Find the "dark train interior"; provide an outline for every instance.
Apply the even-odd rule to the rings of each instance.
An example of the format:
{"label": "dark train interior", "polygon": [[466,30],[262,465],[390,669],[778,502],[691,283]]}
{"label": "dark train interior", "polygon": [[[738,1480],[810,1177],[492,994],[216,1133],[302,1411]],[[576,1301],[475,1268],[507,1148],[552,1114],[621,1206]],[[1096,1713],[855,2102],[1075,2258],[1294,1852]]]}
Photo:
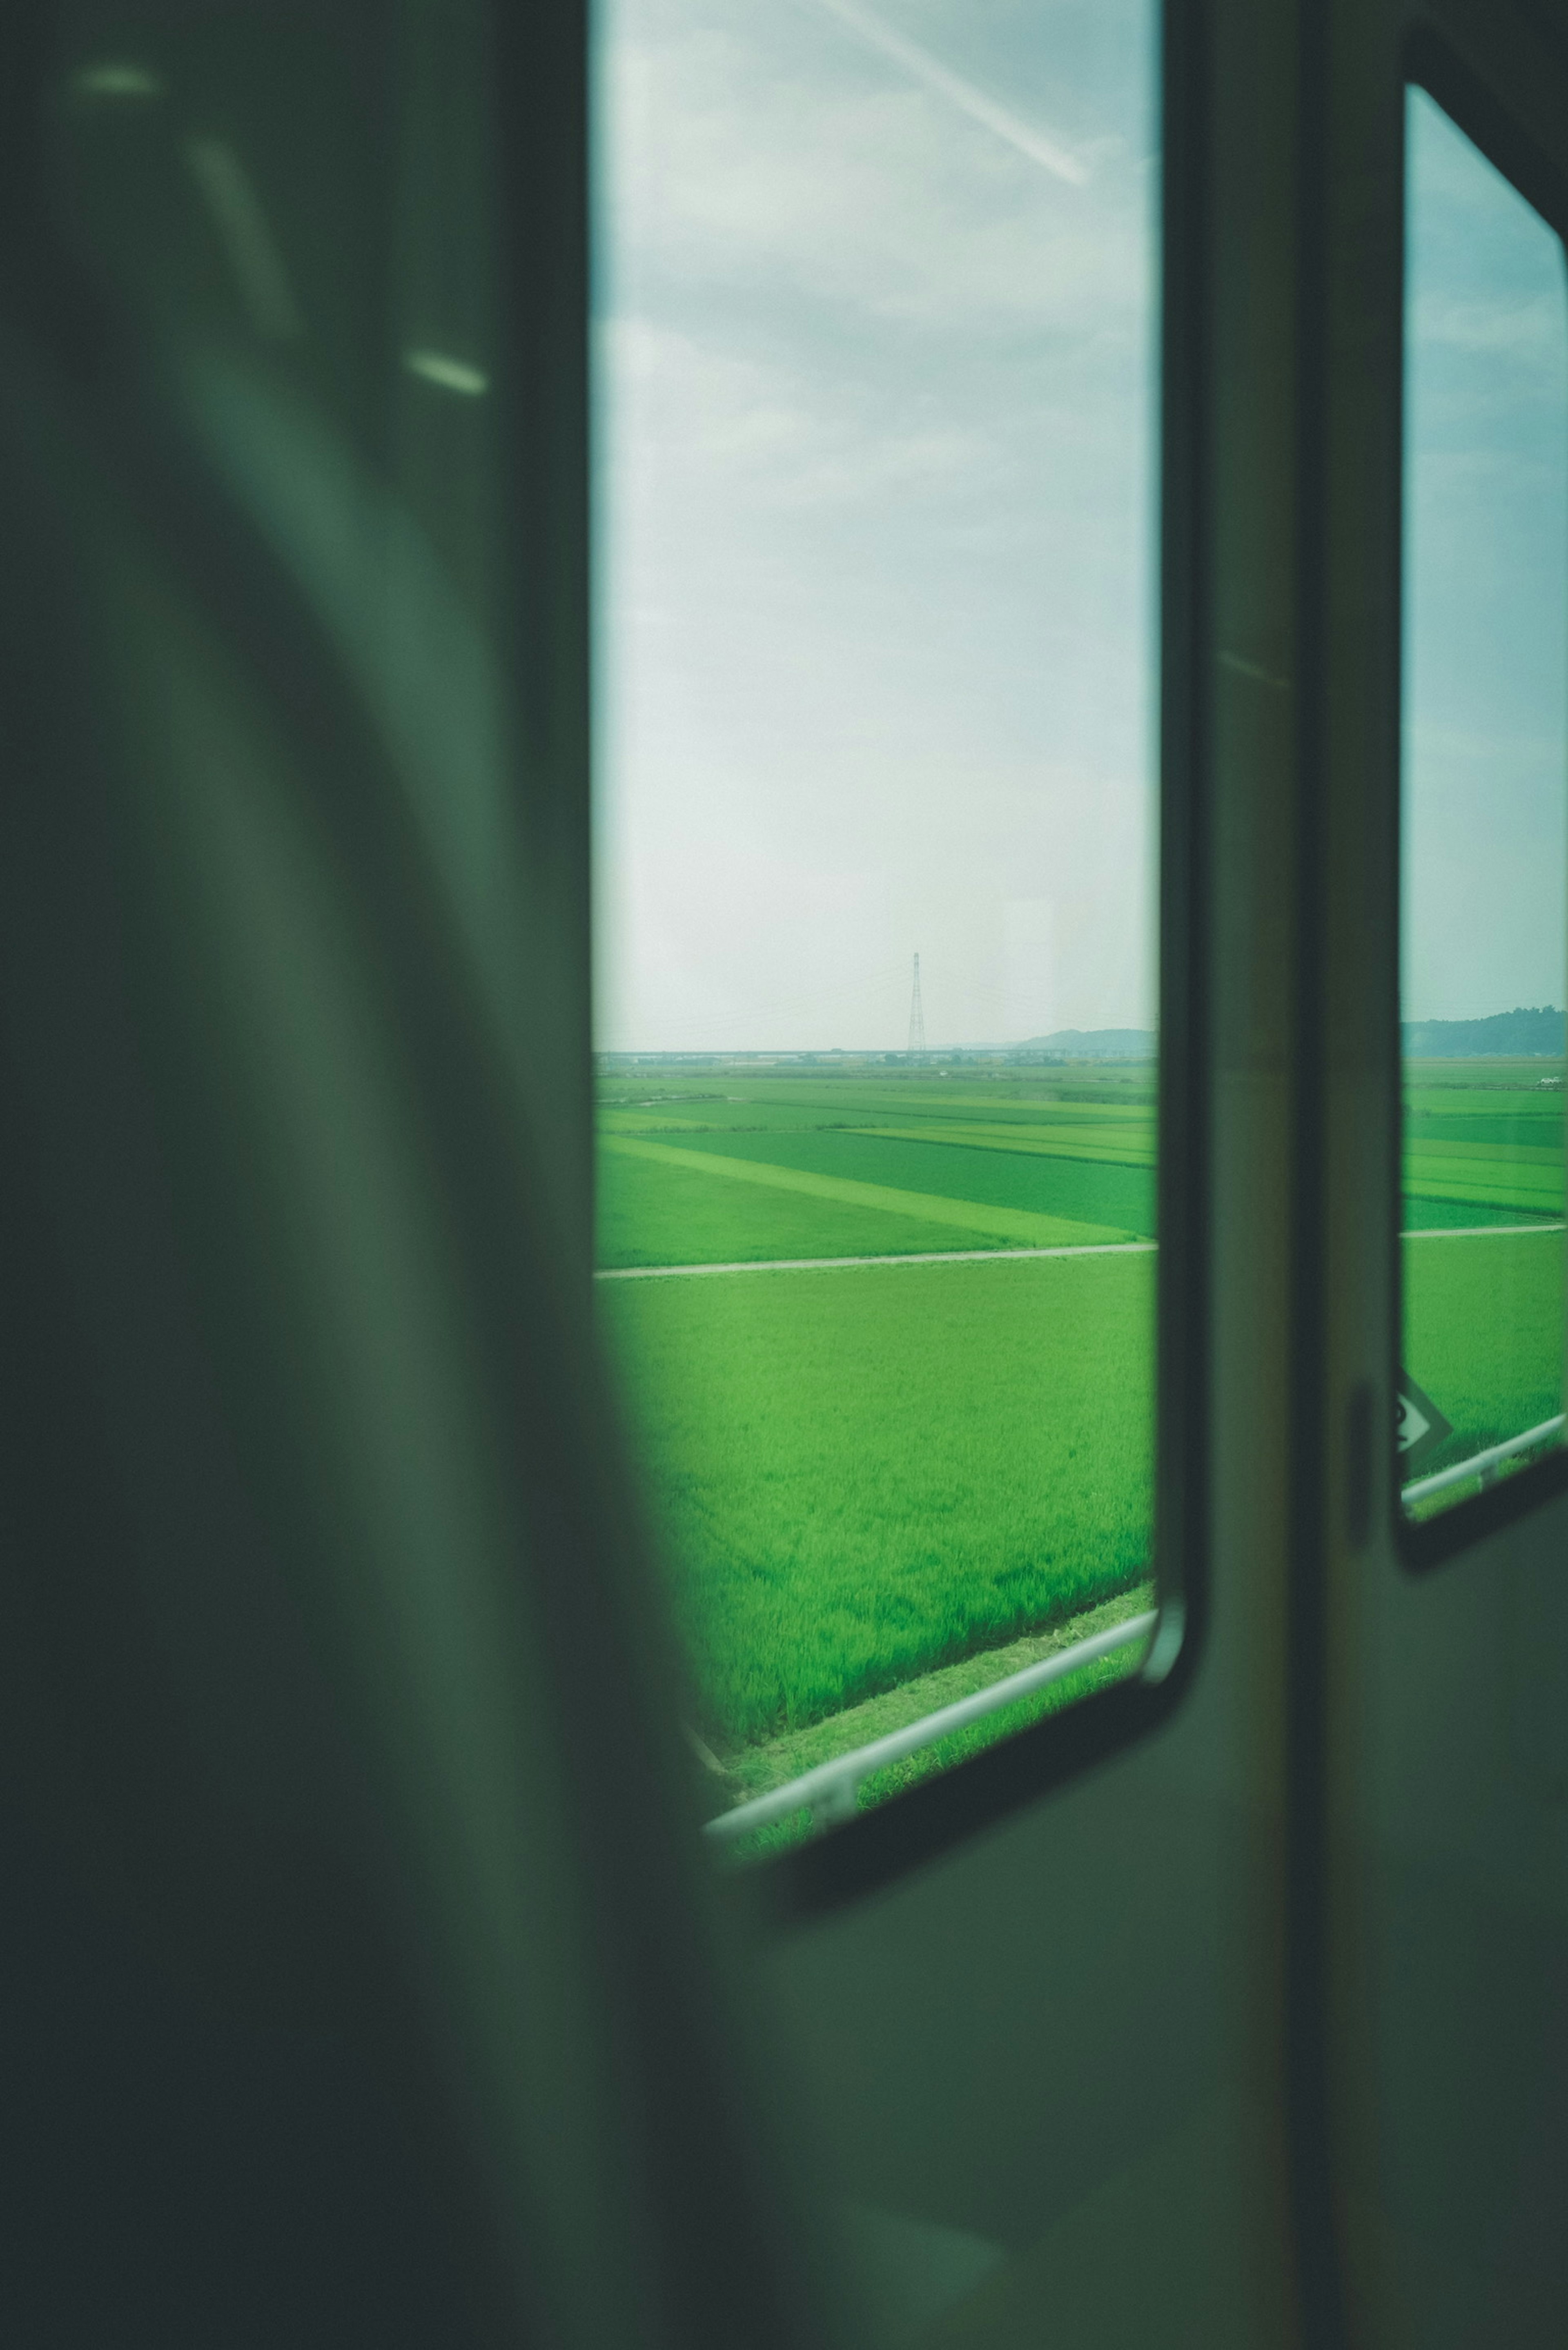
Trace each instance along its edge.
{"label": "dark train interior", "polygon": [[[1563,1447],[1563,972],[1568,946],[1568,7],[1534,0],[13,0],[0,25],[0,927],[4,1971],[0,2337],[17,2350],[1501,2350],[1568,2341],[1568,1457]],[[1082,1602],[898,1602],[866,1634],[845,1551],[812,1536],[822,1599],[689,1634],[666,1574],[750,1447],[763,1533],[826,1504],[747,1380],[861,1343],[855,1299],[924,1298],[944,1399],[1003,1358],[1002,1310],[1092,1278],[1126,1305],[1139,1496],[1115,1577],[1087,1516]],[[871,793],[927,836],[958,793],[971,837],[915,849],[961,880],[975,969],[1112,968],[1122,897],[1095,827],[1129,827],[1147,993],[1016,994],[1012,1036],[1147,1030],[1145,1057],[960,1055],[999,1010],[943,1011],[946,961],[894,904],[895,1010],[854,1070],[778,1065],[786,1030],[639,1028],[616,1007],[693,968],[706,916],[621,920],[608,791],[674,776],[625,888],[705,889],[717,953],[832,959],[836,899],[738,806],[853,807],[846,739]],[[679,1362],[617,1352],[710,1316],[724,1461],[656,1480],[649,1446],[708,1443],[675,1414]],[[1037,745],[990,799],[1040,664],[1063,734],[1043,784],[1080,879],[1031,880]],[[1074,783],[1100,720],[1147,743],[1147,787]],[[762,609],[795,650],[758,700],[742,633]]]}

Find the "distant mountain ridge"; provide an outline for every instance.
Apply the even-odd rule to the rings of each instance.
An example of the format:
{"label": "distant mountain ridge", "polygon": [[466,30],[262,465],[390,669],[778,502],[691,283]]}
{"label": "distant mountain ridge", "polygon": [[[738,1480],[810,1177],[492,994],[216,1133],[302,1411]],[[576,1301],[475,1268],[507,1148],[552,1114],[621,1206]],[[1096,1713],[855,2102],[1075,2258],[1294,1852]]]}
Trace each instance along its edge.
{"label": "distant mountain ridge", "polygon": [[[1568,1012],[1553,1006],[1522,1007],[1473,1020],[1443,1020],[1404,1023],[1402,1030],[1402,1051],[1407,1058],[1562,1057],[1568,1052]],[[1152,1059],[1158,1055],[1158,1039],[1157,1032],[1129,1028],[1085,1031],[1071,1029],[1029,1038],[1017,1049],[1057,1051],[1075,1057]]]}
{"label": "distant mountain ridge", "polygon": [[1478,1020],[1411,1022],[1402,1024],[1402,1049],[1406,1058],[1442,1058],[1563,1056],[1568,1046],[1568,1016],[1562,1009],[1548,1007],[1521,1007]]}

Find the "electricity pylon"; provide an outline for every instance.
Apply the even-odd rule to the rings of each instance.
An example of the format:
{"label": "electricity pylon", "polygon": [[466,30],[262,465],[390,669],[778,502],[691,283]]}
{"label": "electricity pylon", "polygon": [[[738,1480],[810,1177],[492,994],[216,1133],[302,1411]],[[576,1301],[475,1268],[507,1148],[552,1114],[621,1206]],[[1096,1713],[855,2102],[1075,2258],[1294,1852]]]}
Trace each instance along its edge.
{"label": "electricity pylon", "polygon": [[918,951],[913,956],[913,980],[909,1036],[909,1052],[910,1056],[923,1056],[926,1051],[926,1043],[920,984],[919,956]]}

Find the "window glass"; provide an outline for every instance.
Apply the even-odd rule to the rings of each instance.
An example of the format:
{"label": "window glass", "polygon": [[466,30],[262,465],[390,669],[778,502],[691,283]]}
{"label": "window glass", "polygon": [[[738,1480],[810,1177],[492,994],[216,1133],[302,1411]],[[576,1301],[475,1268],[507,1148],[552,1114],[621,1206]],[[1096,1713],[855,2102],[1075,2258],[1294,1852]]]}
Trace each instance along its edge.
{"label": "window glass", "polygon": [[1398,1441],[1403,1506],[1412,1518],[1438,1513],[1522,1469],[1562,1440],[1563,1333],[1563,1092],[1568,908],[1568,319],[1563,248],[1556,234],[1423,90],[1408,91],[1401,972],[1404,1071],[1402,1398]]}
{"label": "window glass", "polygon": [[597,1298],[655,1508],[691,1662],[690,1731],[722,1845],[754,1848],[819,1828],[1137,1665],[1150,1625],[1157,1050],[1154,581],[1157,290],[1156,16],[1147,0],[1068,0],[1044,12],[1005,0],[607,0],[600,16],[597,178]]}

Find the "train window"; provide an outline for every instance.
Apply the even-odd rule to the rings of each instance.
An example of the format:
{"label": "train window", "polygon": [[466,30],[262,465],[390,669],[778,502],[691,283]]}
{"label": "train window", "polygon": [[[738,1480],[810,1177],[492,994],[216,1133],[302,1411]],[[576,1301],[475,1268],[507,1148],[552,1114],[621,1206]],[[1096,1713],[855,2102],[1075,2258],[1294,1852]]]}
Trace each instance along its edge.
{"label": "train window", "polygon": [[1402,1319],[1399,1474],[1405,1519],[1419,1523],[1522,1475],[1561,1444],[1563,1422],[1563,1009],[1568,998],[1568,288],[1559,235],[1423,88],[1407,89],[1401,996],[1403,1068]]}
{"label": "train window", "polygon": [[824,0],[788,9],[724,0],[604,0],[598,44],[597,812],[597,1302],[653,1504],[691,1662],[690,1729],[720,1847],[754,1854],[841,1821],[1138,1668],[1152,1631],[1158,1012],[1155,582],[1158,222],[1157,14],[1149,0],[1076,0],[1027,13],[998,0]]}

